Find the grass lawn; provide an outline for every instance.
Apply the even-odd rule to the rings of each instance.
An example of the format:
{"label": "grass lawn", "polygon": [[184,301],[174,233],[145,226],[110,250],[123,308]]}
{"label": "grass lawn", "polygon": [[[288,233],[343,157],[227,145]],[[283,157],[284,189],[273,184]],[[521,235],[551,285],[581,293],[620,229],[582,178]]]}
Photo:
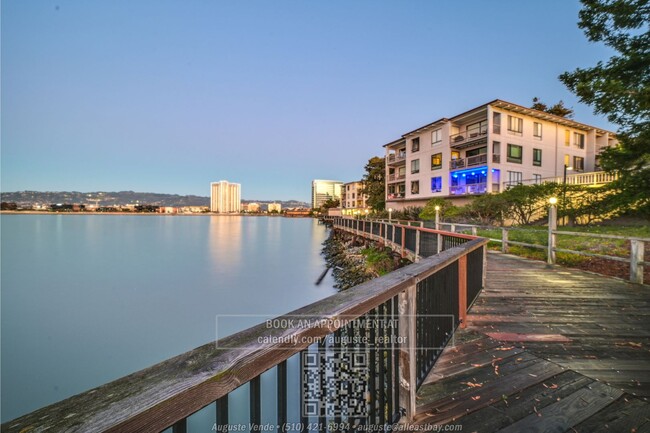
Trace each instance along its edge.
{"label": "grass lawn", "polygon": [[[557,247],[560,248],[597,254],[628,258],[630,254],[630,241],[619,239],[607,239],[557,234]],[[592,233],[603,235],[611,235],[642,238],[650,238],[650,226],[635,226],[631,227],[615,226],[592,226],[588,227],[560,227],[559,231]],[[548,233],[545,227],[533,226],[535,227],[520,227],[509,229],[508,240],[544,246],[548,246]],[[559,252],[556,254],[557,264],[591,270],[598,270],[598,266],[603,264],[600,259],[568,253]],[[513,245],[509,245],[509,252],[516,255],[539,260],[546,260],[546,250]],[[501,239],[501,229],[479,229],[477,235],[495,239]],[[490,242],[488,248],[496,250],[501,250],[501,242]],[[650,242],[646,242],[646,261],[650,250]],[[608,259],[604,265],[616,263]],[[624,265],[628,266],[622,262],[616,266]]]}

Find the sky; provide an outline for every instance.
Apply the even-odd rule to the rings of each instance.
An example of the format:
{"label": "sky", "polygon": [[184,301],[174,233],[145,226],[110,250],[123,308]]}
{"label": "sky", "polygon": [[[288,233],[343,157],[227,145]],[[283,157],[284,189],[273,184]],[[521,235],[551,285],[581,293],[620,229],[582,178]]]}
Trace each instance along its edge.
{"label": "sky", "polygon": [[589,43],[577,25],[580,2],[571,0],[430,1],[345,0],[310,1],[302,0],[246,1],[86,0],[1,0],[1,191],[136,191],[209,196],[209,182],[223,180],[241,183],[243,199],[309,201],[312,179],[359,180],[369,157],[384,154],[383,145],[414,129],[442,117],[449,117],[498,98],[527,106],[535,95],[550,105],[560,100],[575,110],[575,120],[615,131],[616,127],[577,100],[556,77],[564,71],[590,66],[613,55],[605,46]]}

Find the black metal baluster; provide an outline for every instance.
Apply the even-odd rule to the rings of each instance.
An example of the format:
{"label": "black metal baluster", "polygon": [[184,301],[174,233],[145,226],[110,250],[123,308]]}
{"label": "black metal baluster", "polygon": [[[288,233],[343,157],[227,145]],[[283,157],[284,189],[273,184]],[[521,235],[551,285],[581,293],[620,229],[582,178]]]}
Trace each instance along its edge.
{"label": "black metal baluster", "polygon": [[284,431],[287,423],[287,361],[285,360],[277,365],[277,422],[279,427],[279,431]]}
{"label": "black metal baluster", "polygon": [[172,433],[186,433],[187,431],[187,419],[185,418],[175,423],[172,427]]}
{"label": "black metal baluster", "polygon": [[260,376],[255,377],[257,378],[252,379],[249,383],[250,409],[250,422],[252,426],[260,426],[261,422],[261,380]]}
{"label": "black metal baluster", "polygon": [[229,394],[226,395],[218,399],[216,403],[216,415],[217,431],[221,433],[228,432],[229,419],[228,412],[228,402]]}

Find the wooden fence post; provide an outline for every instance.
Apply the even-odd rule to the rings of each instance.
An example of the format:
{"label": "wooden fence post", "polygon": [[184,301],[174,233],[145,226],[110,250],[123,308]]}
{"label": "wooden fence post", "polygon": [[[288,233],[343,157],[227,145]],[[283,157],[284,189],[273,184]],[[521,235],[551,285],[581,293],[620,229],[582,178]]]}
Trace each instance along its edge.
{"label": "wooden fence post", "polygon": [[459,258],[458,265],[458,291],[459,313],[460,328],[464,329],[467,325],[467,279],[467,255],[464,255]]}
{"label": "wooden fence post", "polygon": [[502,228],[502,252],[504,253],[508,253],[508,231],[506,228]]}
{"label": "wooden fence post", "polygon": [[643,284],[644,276],[644,267],[642,263],[644,260],[644,242],[641,240],[632,239],[630,242],[631,247],[630,262],[630,281],[636,283]]}
{"label": "wooden fence post", "polygon": [[417,344],[416,337],[416,295],[417,287],[414,285],[409,287],[404,291],[399,294],[398,300],[400,349],[399,350],[399,385],[400,383],[399,402],[400,407],[404,410],[407,423],[412,420],[416,410],[416,396],[417,386],[416,371],[417,367],[416,362],[416,348]]}
{"label": "wooden fence post", "polygon": [[556,264],[556,254],[555,250],[556,246],[556,236],[555,232],[557,229],[557,207],[552,203],[549,209],[548,234],[547,259],[548,264]]}
{"label": "wooden fence post", "polygon": [[405,228],[403,225],[401,228],[401,234],[402,232],[401,239],[401,256],[404,257],[405,257]]}
{"label": "wooden fence post", "polygon": [[473,236],[477,236],[477,227],[472,225],[471,230]]}
{"label": "wooden fence post", "polygon": [[437,234],[437,251],[438,255],[442,250],[442,247],[443,239],[441,234]]}
{"label": "wooden fence post", "polygon": [[419,260],[420,244],[420,230],[418,229],[414,229],[416,230],[415,247],[415,262],[418,262]]}

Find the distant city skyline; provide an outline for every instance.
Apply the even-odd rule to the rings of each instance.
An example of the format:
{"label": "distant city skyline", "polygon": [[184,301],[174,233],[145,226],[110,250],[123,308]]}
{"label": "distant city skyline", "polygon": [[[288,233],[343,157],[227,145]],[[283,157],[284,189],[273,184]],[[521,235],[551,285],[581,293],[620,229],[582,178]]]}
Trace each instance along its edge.
{"label": "distant city skyline", "polygon": [[481,2],[340,2],[168,2],[61,2],[4,0],[1,4],[1,143],[1,191],[136,191],[209,196],[208,184],[216,177],[238,179],[251,199],[295,200],[310,201],[310,181],[316,178],[354,181],[361,178],[368,158],[383,154],[382,146],[406,131],[455,112],[500,98],[527,106],[535,96],[551,104],[563,99],[581,122],[612,130],[617,129],[577,100],[556,78],[562,72],[592,65],[612,54],[604,45],[589,44],[577,25],[580,3],[575,0]]}

